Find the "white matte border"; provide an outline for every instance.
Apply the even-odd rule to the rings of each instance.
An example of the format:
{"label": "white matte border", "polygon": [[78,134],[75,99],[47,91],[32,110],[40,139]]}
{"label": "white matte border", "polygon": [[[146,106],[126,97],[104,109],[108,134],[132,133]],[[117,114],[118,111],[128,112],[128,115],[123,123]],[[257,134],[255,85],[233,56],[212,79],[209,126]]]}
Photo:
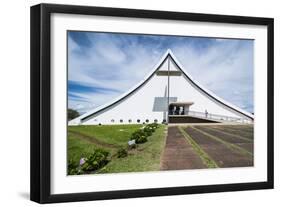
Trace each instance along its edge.
{"label": "white matte border", "polygon": [[[238,25],[234,24],[211,23],[146,19],[92,16],[88,15],[58,14],[51,14],[51,21],[51,104],[51,194],[75,193],[120,190],[154,188],[204,185],[238,183],[257,182],[267,181],[267,86],[267,53],[267,26]],[[254,110],[255,114],[254,147],[254,167],[240,168],[209,169],[154,172],[105,174],[92,175],[66,176],[67,145],[66,130],[67,98],[67,30],[98,31],[133,33],[197,36],[240,38],[255,39],[254,48]]]}

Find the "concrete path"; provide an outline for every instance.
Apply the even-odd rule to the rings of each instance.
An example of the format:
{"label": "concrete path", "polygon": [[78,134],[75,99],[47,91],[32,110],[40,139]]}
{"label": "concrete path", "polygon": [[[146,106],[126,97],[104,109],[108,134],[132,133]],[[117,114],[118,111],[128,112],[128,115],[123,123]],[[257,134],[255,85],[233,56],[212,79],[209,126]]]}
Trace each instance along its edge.
{"label": "concrete path", "polygon": [[168,129],[168,134],[164,151],[161,162],[161,170],[170,170],[191,169],[195,169],[206,168],[201,159],[196,153],[188,142],[176,126],[170,126]]}

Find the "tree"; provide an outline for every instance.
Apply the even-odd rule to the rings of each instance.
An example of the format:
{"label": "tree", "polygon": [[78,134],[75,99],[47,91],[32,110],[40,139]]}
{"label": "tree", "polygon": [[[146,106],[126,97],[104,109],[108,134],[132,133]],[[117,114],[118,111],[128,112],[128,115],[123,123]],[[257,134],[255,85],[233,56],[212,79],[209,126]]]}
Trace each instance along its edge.
{"label": "tree", "polygon": [[79,116],[80,115],[79,112],[73,109],[68,109],[68,121],[73,119]]}

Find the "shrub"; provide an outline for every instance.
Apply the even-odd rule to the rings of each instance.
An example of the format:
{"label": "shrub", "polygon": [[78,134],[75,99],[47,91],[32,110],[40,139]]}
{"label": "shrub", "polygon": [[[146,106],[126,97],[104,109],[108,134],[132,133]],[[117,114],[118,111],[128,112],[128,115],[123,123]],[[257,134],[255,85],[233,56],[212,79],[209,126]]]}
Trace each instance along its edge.
{"label": "shrub", "polygon": [[71,158],[68,162],[68,175],[75,175],[79,174],[79,171],[78,164],[76,164]]}
{"label": "shrub", "polygon": [[122,148],[117,151],[117,156],[118,158],[122,158],[127,157],[128,153],[126,149]]}
{"label": "shrub", "polygon": [[137,140],[136,138],[136,143],[139,144],[147,142],[147,137],[146,136],[143,136],[139,137]]}
{"label": "shrub", "polygon": [[149,126],[155,129],[159,127],[159,124],[157,123],[152,123],[147,126]]}
{"label": "shrub", "polygon": [[86,158],[85,157],[85,162],[81,167],[82,170],[85,171],[94,171],[99,169],[106,165],[109,161],[108,157],[110,153],[103,149],[96,149],[93,154],[92,154]]}
{"label": "shrub", "polygon": [[145,136],[145,134],[143,130],[141,129],[140,129],[136,130],[136,131],[132,133],[130,140],[135,140],[142,136]]}
{"label": "shrub", "polygon": [[156,123],[153,123],[143,126],[143,128],[136,130],[138,131],[133,132],[130,138],[130,140],[135,140],[135,143],[138,144],[147,142],[147,137],[152,135],[153,131],[154,133],[155,131],[158,126],[158,124]]}
{"label": "shrub", "polygon": [[158,128],[158,124],[156,123],[150,123],[152,124],[148,124],[144,129],[144,130],[147,134],[149,137],[154,131],[155,133],[156,128]]}
{"label": "shrub", "polygon": [[147,140],[147,136],[145,132],[143,131],[145,130],[140,129],[132,133],[130,140],[135,140],[135,141],[137,144],[146,142]]}
{"label": "shrub", "polygon": [[146,126],[143,130],[146,135],[147,136],[151,136],[154,131],[152,127]]}

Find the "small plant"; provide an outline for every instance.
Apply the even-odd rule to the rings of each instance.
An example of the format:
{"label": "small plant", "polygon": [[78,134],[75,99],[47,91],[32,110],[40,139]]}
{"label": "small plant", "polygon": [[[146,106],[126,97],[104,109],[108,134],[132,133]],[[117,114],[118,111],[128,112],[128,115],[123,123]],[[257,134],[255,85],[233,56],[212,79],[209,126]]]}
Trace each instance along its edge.
{"label": "small plant", "polygon": [[143,131],[145,130],[140,129],[138,130],[133,133],[132,134],[130,140],[135,140],[135,141],[137,144],[144,143],[147,141],[147,134]]}
{"label": "small plant", "polygon": [[93,154],[92,154],[84,159],[84,162],[82,166],[81,164],[81,169],[84,171],[94,171],[99,169],[105,166],[109,161],[108,156],[109,156],[109,152],[108,152],[103,149],[96,149]]}
{"label": "small plant", "polygon": [[135,140],[142,136],[145,136],[145,134],[143,130],[141,129],[140,129],[136,130],[136,131],[132,133],[130,140]]}
{"label": "small plant", "polygon": [[68,175],[75,175],[79,174],[79,168],[78,164],[76,164],[71,158],[68,162]]}
{"label": "small plant", "polygon": [[151,136],[154,131],[151,127],[147,126],[143,129],[143,130],[146,135],[147,136]]}
{"label": "small plant", "polygon": [[141,144],[144,143],[148,141],[146,136],[143,136],[139,137],[136,141],[137,144]]}
{"label": "small plant", "polygon": [[153,131],[154,133],[155,131],[158,126],[158,124],[156,123],[150,123],[152,124],[148,124],[137,130],[138,131],[133,132],[130,138],[130,140],[135,140],[135,143],[138,144],[144,143],[148,141],[147,137],[152,135]]}
{"label": "small plant", "polygon": [[147,126],[149,126],[155,129],[159,127],[159,124],[157,123],[152,123]]}
{"label": "small plant", "polygon": [[158,128],[158,124],[157,123],[153,123],[151,124],[147,124],[149,125],[145,126],[144,130],[147,134],[149,137],[154,131],[155,133],[156,128]]}
{"label": "small plant", "polygon": [[122,158],[127,157],[128,153],[126,149],[122,148],[117,151],[117,156],[118,158]]}

